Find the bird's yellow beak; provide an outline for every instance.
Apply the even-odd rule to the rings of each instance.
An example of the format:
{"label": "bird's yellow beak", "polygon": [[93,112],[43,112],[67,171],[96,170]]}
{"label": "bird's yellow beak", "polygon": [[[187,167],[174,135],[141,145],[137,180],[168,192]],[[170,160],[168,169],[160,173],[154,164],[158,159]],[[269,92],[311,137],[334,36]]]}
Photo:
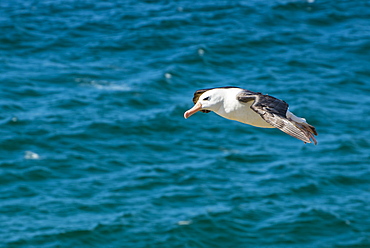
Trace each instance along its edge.
{"label": "bird's yellow beak", "polygon": [[197,102],[192,108],[188,110],[184,113],[184,117],[185,119],[189,118],[189,117],[202,109],[202,106],[200,102]]}

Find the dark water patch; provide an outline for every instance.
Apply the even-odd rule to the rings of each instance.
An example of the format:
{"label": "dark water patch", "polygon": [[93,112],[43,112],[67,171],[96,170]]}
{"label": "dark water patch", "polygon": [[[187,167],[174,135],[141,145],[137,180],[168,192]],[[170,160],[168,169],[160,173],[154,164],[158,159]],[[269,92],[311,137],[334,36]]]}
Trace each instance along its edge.
{"label": "dark water patch", "polygon": [[[332,228],[336,226],[336,230],[344,235],[353,232],[351,227],[346,220],[344,220],[333,214],[327,211],[319,209],[309,209],[307,210],[301,210],[297,215],[287,212],[282,214],[282,216],[276,220],[272,219],[267,222],[269,227],[259,227],[258,230],[263,233],[267,235],[276,237],[278,242],[286,243],[283,236],[289,237],[289,239],[294,240],[299,243],[304,243],[309,242],[314,244],[318,241],[310,239],[307,233],[314,234],[320,236],[325,236],[330,233],[332,233]],[[325,219],[327,224],[324,226],[318,226],[317,223]],[[284,235],[279,231],[277,231],[283,229],[285,230]],[[327,241],[333,242],[333,240],[328,239]],[[296,219],[293,221],[291,220]]]}
{"label": "dark water patch", "polygon": [[[102,239],[101,235],[94,234],[89,230],[70,230],[72,231],[67,231],[59,233],[53,234],[44,234],[34,235],[33,237],[25,238],[20,238],[17,240],[8,243],[11,246],[31,247],[34,246],[45,246],[50,244],[57,247],[61,244],[76,245],[91,245]],[[104,240],[99,242],[104,243]]]}
{"label": "dark water patch", "polygon": [[20,104],[13,102],[5,103],[3,102],[1,106],[2,113],[3,112],[15,112],[24,110],[24,109]]}
{"label": "dark water patch", "polygon": [[345,185],[349,186],[354,185],[359,185],[363,184],[366,185],[367,183],[367,177],[370,173],[366,173],[366,174],[361,176],[355,175],[334,175],[329,179],[331,183],[339,185]]}
{"label": "dark water patch", "polygon": [[230,154],[225,156],[226,161],[230,161],[242,163],[264,163],[272,161],[274,161],[274,157],[270,155],[264,154],[258,155],[240,154]]}
{"label": "dark water patch", "polygon": [[370,245],[370,241],[368,237],[366,237],[362,236],[364,237],[359,237],[355,239],[351,242],[337,242],[335,245],[335,247],[365,247]]}
{"label": "dark water patch", "polygon": [[4,199],[12,199],[16,198],[13,196],[15,196],[18,198],[31,198],[36,196],[40,193],[36,189],[27,185],[23,183],[24,184],[14,185],[13,187],[7,188],[7,190],[2,192],[1,194],[1,198]]}
{"label": "dark water patch", "polygon": [[47,168],[43,167],[35,167],[35,166],[27,170],[22,173],[21,174],[22,179],[26,181],[34,181],[47,180],[55,177],[52,172],[52,171]]}
{"label": "dark water patch", "polygon": [[312,183],[302,184],[298,186],[294,186],[292,189],[292,192],[295,194],[312,194],[310,195],[317,194],[320,190],[320,185],[318,185],[315,183],[314,183],[310,182]]}
{"label": "dark water patch", "polygon": [[285,1],[283,2],[278,3],[272,7],[274,8],[272,9],[279,10],[288,11],[291,13],[295,13],[298,11],[306,11],[309,6],[313,6],[315,5],[307,1],[303,2],[304,1],[299,2]]}
{"label": "dark water patch", "polygon": [[20,181],[22,180],[22,176],[15,172],[14,174],[14,172],[10,172],[2,171],[0,175],[0,178],[2,178],[1,183],[2,184],[8,184],[14,182]]}
{"label": "dark water patch", "polygon": [[195,204],[198,202],[200,197],[205,197],[204,192],[200,191],[188,190],[189,191],[181,192],[162,192],[162,193],[160,197],[156,197],[152,200],[152,204],[159,206],[166,206],[173,207],[173,208]]}

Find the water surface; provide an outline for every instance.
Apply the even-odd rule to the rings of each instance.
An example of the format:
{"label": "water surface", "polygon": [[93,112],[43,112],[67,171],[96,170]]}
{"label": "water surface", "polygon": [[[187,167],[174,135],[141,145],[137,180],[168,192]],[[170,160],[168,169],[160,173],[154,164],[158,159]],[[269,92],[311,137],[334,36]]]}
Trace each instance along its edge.
{"label": "water surface", "polygon": [[[370,96],[370,5],[368,1],[208,1],[73,1],[26,1],[14,0],[0,3],[0,206],[0,247],[280,247],[370,247],[370,141]],[[192,106],[192,95],[196,89],[232,85],[269,94],[285,100],[295,114],[306,118],[319,132],[318,145],[306,144],[275,129],[262,129],[223,119],[212,113],[195,115],[187,120],[183,119],[183,112]]]}

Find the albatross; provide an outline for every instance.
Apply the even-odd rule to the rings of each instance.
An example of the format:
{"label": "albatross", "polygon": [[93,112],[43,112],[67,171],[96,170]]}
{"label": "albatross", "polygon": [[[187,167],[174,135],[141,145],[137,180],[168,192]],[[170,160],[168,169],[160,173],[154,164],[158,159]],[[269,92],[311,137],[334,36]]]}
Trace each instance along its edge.
{"label": "albatross", "polygon": [[311,139],[316,146],[317,142],[314,136],[317,134],[315,127],[307,123],[305,119],[298,117],[288,110],[289,105],[284,101],[276,98],[269,95],[251,91],[237,87],[222,87],[203,89],[197,90],[194,94],[193,101],[195,105],[184,113],[185,120],[199,111],[208,113],[212,111],[224,118],[236,121],[258,127],[265,128],[277,128],[286,133],[306,143],[311,143]]}

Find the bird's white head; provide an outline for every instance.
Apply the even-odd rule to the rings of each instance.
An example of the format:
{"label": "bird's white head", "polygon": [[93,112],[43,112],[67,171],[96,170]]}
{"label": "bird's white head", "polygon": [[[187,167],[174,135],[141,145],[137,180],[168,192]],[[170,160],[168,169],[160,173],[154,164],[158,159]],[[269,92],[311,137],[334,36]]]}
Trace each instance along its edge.
{"label": "bird's white head", "polygon": [[184,113],[184,118],[186,119],[192,115],[199,111],[206,112],[214,111],[217,112],[220,108],[223,103],[224,97],[223,91],[219,89],[212,89],[208,90],[203,90],[197,91],[194,95],[193,101],[195,102],[195,105]]}

